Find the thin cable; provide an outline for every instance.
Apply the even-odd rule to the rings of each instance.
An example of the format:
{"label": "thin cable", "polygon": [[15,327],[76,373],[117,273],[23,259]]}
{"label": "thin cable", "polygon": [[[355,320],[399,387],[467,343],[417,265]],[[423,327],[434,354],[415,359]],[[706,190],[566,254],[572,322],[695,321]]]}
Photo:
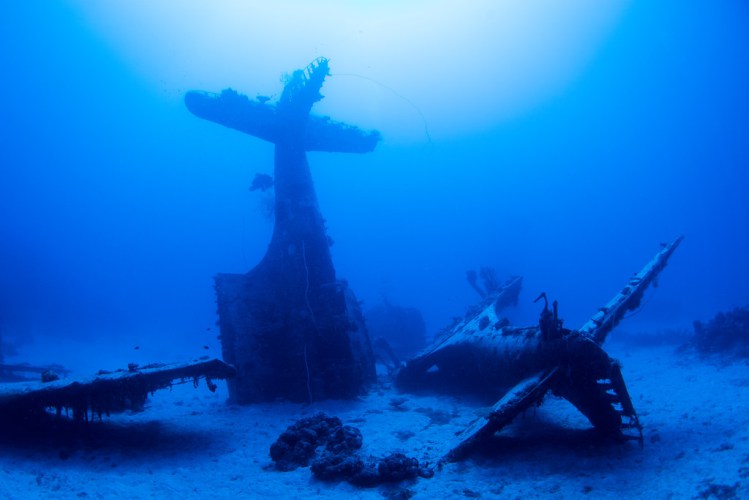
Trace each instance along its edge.
{"label": "thin cable", "polygon": [[652,301],[657,291],[657,286],[654,286],[652,291],[646,301],[643,303],[641,298],[641,303],[637,306],[636,310],[633,311],[628,314],[624,314],[621,319],[622,321],[630,318],[640,313],[645,307],[647,305]]}
{"label": "thin cable", "polygon": [[433,143],[430,135],[426,118],[419,107],[414,104],[414,103],[391,87],[376,80],[365,76],[353,73],[335,73],[330,76],[344,76],[360,78],[371,82],[389,91],[394,95],[407,103],[417,112],[421,119],[423,124],[425,134],[430,145]]}
{"label": "thin cable", "polygon": [[305,302],[312,318],[314,324],[314,315],[309,301],[308,294],[310,282],[309,281],[309,269],[307,264],[306,255],[305,241],[302,239],[302,251],[303,263],[305,271],[305,281],[306,279],[304,295]]}
{"label": "thin cable", "polygon": [[310,314],[311,320],[316,332],[317,332],[319,335],[320,331],[316,322],[315,316],[309,300],[308,294],[310,285],[309,274],[309,270],[306,257],[306,251],[305,242],[306,241],[302,240],[302,251],[303,263],[305,271],[305,276],[306,282],[305,286],[304,299]]}
{"label": "thin cable", "polygon": [[306,377],[307,388],[309,401],[310,405],[313,401],[310,382],[310,374],[307,356],[307,347],[305,343],[304,350],[304,357],[306,373]]}

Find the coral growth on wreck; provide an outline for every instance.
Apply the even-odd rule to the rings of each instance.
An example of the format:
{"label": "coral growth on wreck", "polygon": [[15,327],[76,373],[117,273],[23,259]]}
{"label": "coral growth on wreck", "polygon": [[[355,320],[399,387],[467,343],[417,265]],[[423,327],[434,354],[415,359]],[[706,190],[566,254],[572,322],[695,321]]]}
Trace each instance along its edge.
{"label": "coral growth on wreck", "polygon": [[698,321],[694,321],[694,334],[692,343],[699,352],[706,354],[725,353],[743,357],[749,357],[749,306],[737,307],[731,311],[718,313],[713,319],[705,323]]}

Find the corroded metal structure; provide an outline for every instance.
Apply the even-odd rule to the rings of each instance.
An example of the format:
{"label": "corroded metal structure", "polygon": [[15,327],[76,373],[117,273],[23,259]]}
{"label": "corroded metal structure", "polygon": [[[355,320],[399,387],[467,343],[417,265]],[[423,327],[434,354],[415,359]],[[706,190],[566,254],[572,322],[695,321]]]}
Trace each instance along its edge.
{"label": "corroded metal structure", "polygon": [[101,371],[94,376],[86,378],[60,378],[53,374],[43,373],[41,380],[6,383],[0,384],[0,410],[3,416],[27,419],[45,414],[50,408],[60,414],[65,412],[77,420],[88,421],[118,412],[141,409],[148,396],[157,390],[170,387],[176,383],[190,382],[197,386],[199,379],[205,379],[208,389],[215,392],[216,386],[211,380],[232,378],[235,374],[234,368],[218,359],[202,359],[184,363],[172,364],[153,364],[141,367],[131,363],[128,368],[114,371]]}
{"label": "corroded metal structure", "polygon": [[372,151],[379,140],[379,134],[309,114],[313,104],[321,99],[320,89],[328,72],[328,60],[321,58],[290,76],[278,102],[272,103],[266,99],[251,100],[229,89],[219,94],[190,91],[185,98],[187,108],[197,116],[271,142],[275,145],[274,171],[275,207],[275,224],[270,244],[262,261],[246,274],[219,274],[215,281],[224,360],[237,367],[237,378],[229,382],[230,399],[238,403],[245,403],[283,399],[300,402],[330,398],[351,398],[361,393],[366,384],[374,379],[374,357],[358,302],[345,282],[337,279],[329,248],[330,242],[318,204],[306,155],[307,151],[349,152],[362,153]]}
{"label": "corroded metal structure", "polygon": [[641,426],[624,382],[619,363],[601,349],[607,335],[621,320],[627,312],[637,308],[645,291],[663,269],[682,238],[678,238],[663,248],[606,306],[602,307],[578,331],[564,328],[558,314],[557,302],[544,306],[538,325],[522,328],[510,326],[498,317],[498,305],[508,302],[508,296],[515,288],[510,281],[483,306],[449,329],[429,348],[402,367],[395,379],[401,388],[411,390],[428,388],[490,395],[504,394],[487,416],[478,419],[451,443],[445,459],[458,460],[475,445],[500,430],[526,409],[540,404],[547,393],[551,392],[568,400],[602,433],[622,440],[631,439],[642,440]]}

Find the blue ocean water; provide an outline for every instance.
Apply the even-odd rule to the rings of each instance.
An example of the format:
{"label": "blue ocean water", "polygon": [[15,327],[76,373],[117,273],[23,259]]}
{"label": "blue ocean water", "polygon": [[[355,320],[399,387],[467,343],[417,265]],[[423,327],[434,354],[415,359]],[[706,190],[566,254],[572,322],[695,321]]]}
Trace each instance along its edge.
{"label": "blue ocean water", "polygon": [[[521,80],[520,89],[545,88],[534,98],[515,98],[505,86],[519,75],[497,71],[492,46],[507,30],[500,7],[465,19],[486,18],[487,26],[466,26],[461,39],[479,36],[474,52],[430,53],[454,42],[426,44],[424,36],[441,39],[426,3],[416,3],[426,22],[398,40],[371,40],[379,49],[351,59],[343,43],[298,40],[293,33],[305,23],[283,23],[285,45],[235,46],[234,58],[179,47],[191,38],[177,6],[159,2],[153,11],[173,10],[174,24],[163,23],[154,37],[147,3],[141,19],[116,15],[117,3],[55,2],[6,3],[0,9],[1,125],[0,150],[0,327],[4,340],[26,349],[56,349],[33,339],[102,339],[167,340],[179,351],[218,345],[212,276],[219,272],[248,272],[264,254],[272,227],[264,195],[248,190],[255,172],[272,172],[273,145],[192,117],[181,100],[186,91],[237,88],[251,96],[281,92],[280,76],[324,55],[332,61],[320,112],[383,132],[383,143],[370,155],[309,153],[320,205],[328,225],[337,272],[368,306],[386,300],[421,310],[431,335],[478,299],[465,280],[465,270],[492,265],[501,276],[524,275],[525,289],[512,321],[533,324],[539,311],[532,301],[542,290],[560,302],[560,313],[570,328],[581,324],[655,254],[660,242],[687,236],[640,313],[620,328],[651,330],[690,328],[691,322],[749,302],[749,140],[749,9],[744,2],[623,2],[557,84],[544,88],[546,72],[565,62],[531,53],[518,67],[538,68],[538,80]],[[372,27],[342,20],[331,29],[365,34]],[[278,6],[277,19],[294,16]],[[390,67],[390,59],[409,62]]]}

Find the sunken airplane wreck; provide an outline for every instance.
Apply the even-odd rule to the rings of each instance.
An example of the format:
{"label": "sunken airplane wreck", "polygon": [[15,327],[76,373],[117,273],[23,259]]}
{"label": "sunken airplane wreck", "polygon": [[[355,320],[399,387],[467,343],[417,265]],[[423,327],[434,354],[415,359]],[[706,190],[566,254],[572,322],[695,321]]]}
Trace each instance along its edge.
{"label": "sunken airplane wreck", "polygon": [[321,88],[329,72],[329,61],[320,57],[301,70],[294,71],[287,79],[278,102],[249,98],[228,88],[219,94],[192,90],[185,95],[185,105],[195,116],[272,143],[274,148],[274,178],[257,176],[253,184],[259,188],[274,186],[274,229],[266,253],[259,263],[245,273],[219,273],[215,282],[223,358],[237,368],[237,376],[228,383],[230,401],[240,404],[286,399],[297,403],[328,399],[350,399],[363,392],[376,377],[374,355],[358,301],[346,281],[337,277],[330,249],[331,243],[318,201],[307,156],[308,151],[352,153],[372,152],[380,140],[379,132],[365,130],[312,113],[313,105],[322,99]]}
{"label": "sunken airplane wreck", "polygon": [[538,325],[529,327],[512,327],[498,317],[498,311],[515,300],[520,287],[520,277],[512,278],[492,294],[488,295],[482,304],[440,336],[434,344],[402,366],[396,376],[396,384],[403,390],[437,389],[486,394],[504,394],[487,416],[477,419],[448,445],[443,461],[456,461],[466,456],[473,448],[499,431],[525,410],[540,404],[547,393],[551,392],[568,400],[603,434],[622,441],[633,439],[642,443],[642,428],[624,382],[619,363],[610,357],[601,347],[605,339],[627,312],[637,308],[647,287],[653,283],[682,239],[681,237],[662,247],[658,253],[606,306],[602,307],[578,330],[564,329],[555,300],[550,310],[545,294],[538,297],[546,302]]}
{"label": "sunken airplane wreck", "polygon": [[[307,151],[366,153],[374,150],[380,135],[309,113],[313,104],[322,98],[319,91],[328,72],[328,61],[320,57],[287,82],[279,103],[270,105],[265,98],[252,100],[229,89],[220,94],[192,91],[185,96],[186,107],[195,115],[275,144],[276,226],[265,258],[245,275],[219,274],[216,283],[224,359],[237,367],[237,376],[229,385],[231,399],[239,403],[274,400],[279,397],[297,402],[352,397],[375,376],[368,336],[352,293],[335,276],[322,217],[319,211],[305,155]],[[523,410],[539,404],[549,391],[570,400],[601,432],[617,438],[642,440],[641,426],[627,391],[618,363],[607,355],[600,345],[627,312],[638,307],[644,291],[657,277],[682,238],[665,246],[622,291],[578,330],[564,329],[555,304],[545,306],[538,325],[525,328],[510,327],[497,316],[501,308],[517,300],[521,279],[516,277],[488,295],[476,311],[454,326],[431,347],[398,369],[395,382],[403,390],[418,390],[426,388],[481,392],[493,395],[505,394],[487,417],[479,419],[457,437],[444,458],[459,460],[477,443],[499,431]]]}

